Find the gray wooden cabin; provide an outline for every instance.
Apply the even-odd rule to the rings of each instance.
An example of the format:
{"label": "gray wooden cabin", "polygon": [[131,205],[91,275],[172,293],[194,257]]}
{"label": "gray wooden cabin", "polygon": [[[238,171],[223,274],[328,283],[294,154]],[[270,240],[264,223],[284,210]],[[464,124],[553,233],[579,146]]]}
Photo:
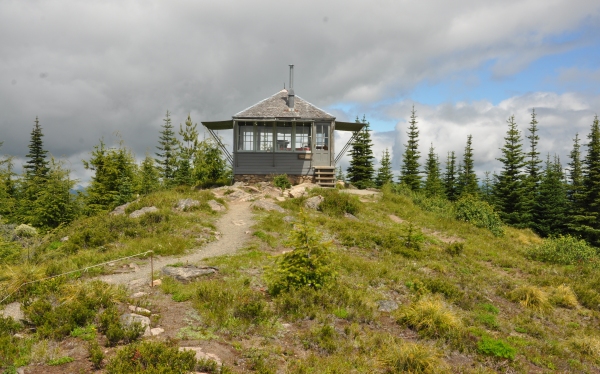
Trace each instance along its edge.
{"label": "gray wooden cabin", "polygon": [[[235,181],[240,181],[252,183],[271,180],[274,175],[287,174],[293,183],[312,182],[325,186],[333,186],[335,182],[335,171],[336,163],[347,150],[351,142],[364,125],[361,123],[336,121],[335,117],[294,94],[293,87],[288,90],[284,89],[252,106],[234,115],[231,120],[222,121],[202,122],[224,152],[232,166]],[[353,135],[348,143],[336,154],[334,147],[334,131],[352,131]],[[214,131],[233,129],[233,154],[228,151]]]}

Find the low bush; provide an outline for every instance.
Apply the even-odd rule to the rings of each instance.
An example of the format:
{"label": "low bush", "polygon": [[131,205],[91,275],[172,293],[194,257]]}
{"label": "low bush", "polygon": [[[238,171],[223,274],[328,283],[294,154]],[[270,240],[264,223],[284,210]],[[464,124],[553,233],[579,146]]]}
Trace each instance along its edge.
{"label": "low bush", "polygon": [[102,367],[102,363],[104,359],[104,352],[102,348],[101,348],[96,340],[93,340],[88,343],[88,352],[89,358],[92,364],[95,369],[99,369]]}
{"label": "low bush", "polygon": [[465,195],[455,202],[455,217],[456,219],[471,223],[477,227],[485,228],[491,231],[495,236],[499,236],[503,235],[504,231],[500,217],[488,203],[477,198],[471,195]]}
{"label": "low bush", "polygon": [[462,254],[464,250],[464,243],[460,242],[453,242],[446,246],[445,251],[448,254],[453,257],[458,256]]}
{"label": "low bush", "polygon": [[282,175],[278,175],[273,178],[273,185],[276,187],[280,188],[282,191],[291,187],[291,184],[286,174],[280,174]]}
{"label": "low bush", "polygon": [[484,336],[478,344],[477,348],[480,353],[491,356],[513,360],[516,356],[517,350],[509,344],[499,339],[495,339],[488,337]]}
{"label": "low bush", "polygon": [[425,296],[408,306],[401,309],[398,313],[397,321],[414,329],[422,336],[435,338],[455,334],[462,328],[459,318],[455,314],[439,297],[431,296]]}
{"label": "low bush", "polygon": [[336,189],[321,189],[317,191],[324,199],[319,208],[322,212],[330,216],[335,216],[339,217],[347,213],[354,215],[358,214],[361,209],[361,203],[357,196],[346,193],[341,193]]}
{"label": "low bush", "polygon": [[123,324],[120,319],[120,314],[115,306],[110,306],[103,311],[99,316],[99,331],[106,336],[109,346],[114,346],[121,342],[128,343],[135,341],[143,335],[145,329],[139,322],[135,322],[128,326]]}
{"label": "low bush", "polygon": [[521,286],[510,292],[508,296],[511,301],[520,303],[523,307],[539,312],[545,312],[549,311],[552,307],[548,300],[548,297],[545,292],[538,288],[538,287],[526,285],[527,286]]}
{"label": "low bush", "polygon": [[177,346],[173,343],[154,342],[150,341],[144,341],[144,342],[132,344],[119,349],[114,357],[107,362],[105,370],[107,374],[137,374],[160,373],[186,373],[195,371],[198,363],[195,359],[195,351],[179,351]]}
{"label": "low bush", "polygon": [[539,261],[556,264],[570,265],[575,264],[585,264],[598,265],[598,256],[596,249],[587,244],[584,240],[580,240],[568,235],[566,236],[560,236],[556,238],[545,239],[542,244],[532,248],[527,252],[527,256],[532,259]]}

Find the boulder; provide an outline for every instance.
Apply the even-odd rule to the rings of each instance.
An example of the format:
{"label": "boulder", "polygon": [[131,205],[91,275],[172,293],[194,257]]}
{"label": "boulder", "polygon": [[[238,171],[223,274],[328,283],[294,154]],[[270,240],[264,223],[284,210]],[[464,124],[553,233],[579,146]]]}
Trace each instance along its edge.
{"label": "boulder", "polygon": [[140,209],[133,212],[128,216],[131,218],[138,218],[146,214],[147,213],[153,212],[157,212],[159,209],[153,206],[149,206],[151,207],[145,207]]}
{"label": "boulder", "polygon": [[125,313],[120,318],[121,323],[126,327],[128,327],[137,322],[144,328],[144,336],[148,336],[151,335],[150,328],[150,320],[148,317],[133,313]]}
{"label": "boulder", "polygon": [[292,187],[286,191],[285,195],[286,195],[292,198],[296,198],[301,197],[307,194],[307,190],[317,187],[319,187],[318,185],[311,183],[303,183]]}
{"label": "boulder", "polygon": [[379,300],[381,301],[377,301],[378,306],[378,310],[384,312],[391,312],[397,309],[398,309],[398,305],[395,301],[391,300]]}
{"label": "boulder", "polygon": [[284,221],[288,223],[294,222],[295,220],[296,219],[292,216],[286,216],[283,218],[283,222]]}
{"label": "boulder", "polygon": [[255,208],[256,209],[261,209],[267,211],[276,211],[282,213],[286,211],[281,207],[273,202],[268,200],[260,200],[253,203],[252,203],[251,207]]}
{"label": "boulder", "polygon": [[319,196],[315,196],[308,199],[304,202],[304,206],[309,209],[317,210],[322,202],[324,201],[324,198],[322,196],[318,195]]}
{"label": "boulder", "polygon": [[108,214],[112,215],[121,215],[125,214],[125,212],[126,208],[132,203],[127,203],[116,207],[111,213]]}
{"label": "boulder", "polygon": [[222,204],[221,204],[215,200],[209,200],[207,203],[213,211],[217,211],[217,212],[226,210],[225,206]]}
{"label": "boulder", "polygon": [[251,198],[251,195],[241,190],[240,190],[235,189],[232,193],[225,195],[228,200],[233,200],[246,201],[247,199]]}
{"label": "boulder", "polygon": [[211,267],[198,267],[191,265],[187,265],[179,267],[170,266],[166,266],[161,269],[162,273],[184,283],[187,283],[192,281],[199,277],[216,273],[218,269]]}
{"label": "boulder", "polygon": [[195,352],[195,358],[198,360],[212,360],[216,362],[220,367],[222,363],[220,359],[217,355],[210,353],[205,353],[201,347],[179,347],[179,351],[184,351],[189,350]]}
{"label": "boulder", "polygon": [[186,199],[179,199],[175,206],[175,209],[179,211],[185,211],[193,207],[198,206],[200,205],[200,201],[188,198]]}
{"label": "boulder", "polygon": [[358,220],[359,219],[355,216],[351,214],[346,212],[345,214],[344,212],[344,217],[348,219],[354,220]]}
{"label": "boulder", "polygon": [[156,328],[152,328],[150,331],[151,335],[154,336],[161,335],[159,334],[164,333],[165,330],[162,328],[158,327]]}

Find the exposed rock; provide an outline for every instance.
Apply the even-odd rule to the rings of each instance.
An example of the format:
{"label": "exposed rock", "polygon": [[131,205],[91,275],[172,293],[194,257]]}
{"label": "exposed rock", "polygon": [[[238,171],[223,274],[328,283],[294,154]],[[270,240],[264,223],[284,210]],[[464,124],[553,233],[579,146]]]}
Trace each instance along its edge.
{"label": "exposed rock", "polygon": [[161,334],[164,333],[165,330],[162,328],[156,327],[158,328],[152,328],[150,331],[150,332],[152,336],[156,336]]}
{"label": "exposed rock", "polygon": [[234,189],[232,193],[225,195],[226,196],[228,200],[234,200],[245,201],[250,198],[251,198],[251,195],[241,190]]}
{"label": "exposed rock", "polygon": [[129,305],[128,309],[133,312],[136,313],[138,313],[150,315],[151,313],[151,311],[147,309],[140,307],[132,305]]}
{"label": "exposed rock", "polygon": [[125,212],[126,208],[132,203],[127,203],[116,207],[113,211],[108,214],[112,215],[121,215],[125,214]]}
{"label": "exposed rock", "polygon": [[242,187],[246,184],[240,181],[238,181],[236,182],[231,186],[233,187],[240,188],[238,187]]}
{"label": "exposed rock", "polygon": [[213,211],[222,211],[226,210],[225,206],[222,204],[221,204],[215,200],[209,200],[207,203]]}
{"label": "exposed rock", "polygon": [[351,214],[346,212],[345,214],[344,212],[344,217],[348,219],[354,220],[358,220],[359,219],[355,216]]}
{"label": "exposed rock", "polygon": [[137,292],[131,295],[131,298],[140,298],[148,295],[148,293],[140,291],[141,292]]}
{"label": "exposed rock", "polygon": [[201,347],[179,347],[179,351],[184,351],[188,350],[196,352],[195,353],[195,358],[198,360],[212,360],[216,362],[220,367],[222,363],[220,358],[216,355],[211,353],[207,353],[203,351]]}
{"label": "exposed rock", "polygon": [[308,199],[304,202],[304,206],[309,209],[317,210],[322,202],[324,201],[324,198],[322,196],[318,195],[319,196],[315,196]]}
{"label": "exposed rock", "polygon": [[184,283],[188,283],[201,276],[217,273],[217,269],[213,267],[198,267],[191,265],[187,265],[180,267],[166,266],[161,269],[162,273]]}
{"label": "exposed rock", "polygon": [[138,265],[134,263],[131,263],[127,266],[130,266],[128,267],[134,271],[134,272],[138,272],[140,269]]}
{"label": "exposed rock", "polygon": [[317,184],[309,183],[303,183],[292,187],[289,189],[285,191],[284,195],[286,195],[292,198],[296,198],[301,197],[307,194],[307,190],[314,188],[319,186]]}
{"label": "exposed rock", "polygon": [[67,242],[69,240],[69,236],[66,236],[62,238],[59,240],[62,242]]}
{"label": "exposed rock", "polygon": [[135,323],[135,322],[139,322],[144,329],[144,336],[150,336],[150,320],[148,317],[133,313],[128,313],[122,315],[120,319],[121,323],[125,326],[128,327]]}
{"label": "exposed rock", "polygon": [[246,192],[251,193],[260,193],[260,190],[258,188],[251,186],[247,186],[243,187]]}
{"label": "exposed rock", "polygon": [[295,218],[292,216],[286,216],[282,219],[286,222],[290,223],[295,221]]}
{"label": "exposed rock", "polygon": [[281,196],[277,196],[276,199],[279,201],[284,201],[286,200],[285,197]]}
{"label": "exposed rock", "polygon": [[24,320],[25,318],[24,314],[21,308],[21,304],[18,302],[13,302],[11,303],[6,305],[4,309],[0,311],[0,316],[9,317],[11,317],[16,321]]}
{"label": "exposed rock", "polygon": [[140,209],[133,212],[128,216],[131,218],[138,218],[146,214],[147,213],[153,212],[157,212],[158,210],[159,209],[153,206],[149,206],[151,207],[145,207]]}
{"label": "exposed rock", "polygon": [[397,223],[401,224],[401,223],[405,222],[404,220],[399,217],[395,216],[397,215],[390,214],[388,217],[394,222]]}
{"label": "exposed rock", "polygon": [[162,281],[161,279],[157,279],[152,282],[152,287],[156,287],[162,285]]}
{"label": "exposed rock", "polygon": [[391,312],[397,309],[398,309],[398,305],[395,301],[391,300],[379,300],[381,301],[377,301],[378,307],[379,305],[378,310],[384,312]]}
{"label": "exposed rock", "polygon": [[200,201],[188,198],[184,199],[179,199],[175,206],[175,209],[179,211],[185,211],[193,207],[198,206],[200,205]]}
{"label": "exposed rock", "polygon": [[261,209],[267,211],[276,211],[282,213],[286,211],[281,207],[273,202],[268,200],[260,200],[255,202],[250,206],[256,209]]}

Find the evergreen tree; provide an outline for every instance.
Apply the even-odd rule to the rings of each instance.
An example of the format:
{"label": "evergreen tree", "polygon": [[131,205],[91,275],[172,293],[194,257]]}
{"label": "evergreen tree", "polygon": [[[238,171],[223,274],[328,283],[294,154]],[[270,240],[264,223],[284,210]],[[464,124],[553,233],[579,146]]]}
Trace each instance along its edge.
{"label": "evergreen tree", "polygon": [[99,211],[104,211],[129,201],[132,197],[131,185],[135,177],[136,171],[135,161],[132,153],[126,148],[121,139],[119,148],[113,148],[107,149],[102,138],[99,145],[94,146],[91,159],[89,161],[83,160],[84,167],[95,172],[87,189],[86,204],[86,212],[90,215]]}
{"label": "evergreen tree", "polygon": [[[16,203],[16,190],[13,178],[15,174],[13,170],[13,157],[9,156],[0,157],[0,218],[12,219],[12,215],[15,213]],[[0,147],[2,146],[2,142],[0,142]]]}
{"label": "evergreen tree", "polygon": [[381,161],[381,165],[377,172],[375,180],[376,186],[379,188],[388,183],[393,183],[393,176],[391,166],[391,161],[389,152],[387,147],[383,153]]}
{"label": "evergreen tree", "polygon": [[232,177],[232,172],[230,166],[224,158],[220,149],[214,140],[210,139],[206,139],[198,143],[198,148],[194,157],[193,177],[196,185],[200,186],[223,185],[228,184]]}
{"label": "evergreen tree", "polygon": [[446,164],[446,171],[444,175],[444,186],[446,197],[451,201],[455,201],[458,197],[457,180],[456,163],[456,159],[455,152],[453,151],[448,153]]}
{"label": "evergreen tree", "polygon": [[443,196],[445,192],[441,176],[439,160],[437,154],[435,154],[433,145],[431,144],[425,166],[426,179],[424,184],[424,188],[426,195],[431,197],[436,196]]}
{"label": "evergreen tree", "polygon": [[578,222],[581,218],[585,216],[586,207],[584,205],[583,167],[581,159],[581,154],[578,134],[573,138],[574,144],[569,156],[571,161],[568,163],[569,169],[569,181],[567,194],[569,206],[568,210],[569,220],[568,226],[571,233],[575,235],[581,235]]}
{"label": "evergreen tree", "polygon": [[482,200],[486,201],[488,204],[493,205],[493,180],[489,171],[485,171],[484,173],[485,177],[483,181],[481,186],[480,193]]}
{"label": "evergreen tree", "polygon": [[48,171],[48,162],[46,158],[48,152],[44,149],[42,137],[43,137],[42,129],[39,123],[38,117],[36,117],[35,124],[31,133],[31,138],[29,146],[29,153],[25,156],[29,159],[23,167],[26,171],[26,178],[31,179],[35,176],[44,178]]}
{"label": "evergreen tree", "polygon": [[582,200],[583,206],[587,208],[583,217],[575,217],[579,225],[578,229],[591,244],[596,246],[600,244],[600,127],[598,117],[595,116],[590,133],[588,136],[589,142],[587,145],[587,153],[583,163],[583,185],[584,195]]}
{"label": "evergreen tree", "polygon": [[543,237],[556,236],[565,232],[567,220],[566,221],[567,201],[566,187],[563,181],[563,172],[559,159],[555,156],[553,163],[548,156],[545,169],[541,176],[541,180],[539,186],[539,192],[536,196],[532,213],[533,227],[535,231]]}
{"label": "evergreen tree", "polygon": [[347,177],[349,182],[361,189],[367,188],[373,186],[373,176],[374,172],[373,161],[372,143],[370,135],[370,125],[364,116],[361,122],[357,117],[355,122],[365,124],[362,130],[357,134],[353,143],[350,152],[351,159],[349,168],[347,170]]}
{"label": "evergreen tree", "polygon": [[461,195],[466,194],[470,194],[474,195],[479,192],[478,179],[475,173],[474,169],[474,165],[472,143],[472,135],[468,135],[467,142],[461,165],[462,167],[458,177],[458,194]]}
{"label": "evergreen tree", "polygon": [[178,143],[173,130],[173,125],[171,124],[170,113],[167,111],[159,138],[159,144],[156,148],[161,152],[156,152],[158,168],[163,185],[167,187],[172,186],[175,182],[175,174],[178,164]]}
{"label": "evergreen tree", "polygon": [[537,149],[537,145],[539,141],[539,137],[537,134],[537,123],[535,110],[532,108],[530,127],[528,128],[529,134],[526,138],[529,140],[530,146],[529,152],[526,154],[525,165],[524,191],[523,204],[523,226],[530,226],[532,223],[533,213],[535,206],[536,196],[538,192],[538,187],[540,180],[541,161],[539,157],[539,153]]}
{"label": "evergreen tree", "polygon": [[345,182],[346,181],[346,177],[345,174],[344,174],[341,166],[340,166],[336,168],[336,179],[337,181],[341,181]]}
{"label": "evergreen tree", "polygon": [[141,165],[140,172],[141,176],[137,179],[140,180],[139,193],[144,194],[148,194],[158,190],[160,186],[158,170],[156,169],[154,159],[147,153]]}
{"label": "evergreen tree", "polygon": [[419,163],[420,155],[418,148],[418,140],[419,132],[417,127],[416,112],[413,105],[412,109],[408,132],[407,131],[408,141],[405,145],[405,152],[403,156],[403,163],[401,169],[400,182],[406,184],[411,189],[417,191],[420,187],[421,181],[421,177],[419,169],[420,165]]}
{"label": "evergreen tree", "polygon": [[194,183],[193,178],[192,171],[193,158],[198,148],[198,137],[197,124],[194,125],[189,114],[185,124],[185,130],[181,124],[180,126],[179,135],[183,138],[179,143],[179,148],[180,150],[178,160],[179,158],[177,169],[175,173],[175,184],[180,185],[191,185]]}
{"label": "evergreen tree", "polygon": [[519,225],[522,223],[523,207],[523,176],[521,170],[525,164],[524,160],[525,156],[522,151],[521,136],[514,119],[514,115],[507,120],[509,127],[505,141],[504,147],[501,149],[503,157],[497,158],[503,165],[502,170],[499,175],[496,175],[496,181],[493,192],[494,201],[502,219],[505,223],[513,225]]}

